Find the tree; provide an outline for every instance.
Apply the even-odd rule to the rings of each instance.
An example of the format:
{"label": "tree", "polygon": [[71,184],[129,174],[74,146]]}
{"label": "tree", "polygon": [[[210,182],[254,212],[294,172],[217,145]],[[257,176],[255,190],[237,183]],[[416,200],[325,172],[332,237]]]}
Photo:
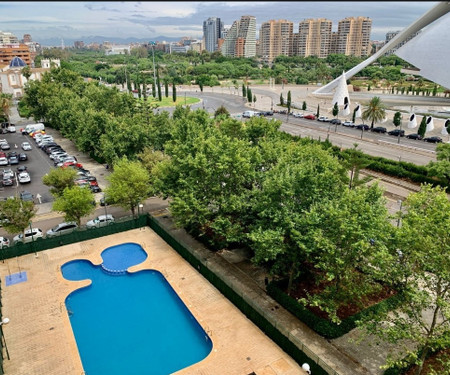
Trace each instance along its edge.
{"label": "tree", "polygon": [[385,268],[383,253],[387,252],[390,235],[393,229],[390,223],[383,192],[376,184],[369,187],[362,186],[357,189],[348,189],[332,199],[317,200],[305,215],[307,228],[305,237],[309,239],[307,250],[309,254],[308,259],[319,272],[315,272],[315,283],[324,286],[320,293],[305,298],[302,302],[313,306],[317,306],[327,313],[334,322],[341,323],[337,313],[339,307],[352,303],[362,307],[364,297],[381,289],[381,284],[376,281],[380,276],[380,270]]}
{"label": "tree", "polygon": [[304,111],[308,108],[307,107],[306,101],[303,101],[302,108],[303,112]]}
{"label": "tree", "polygon": [[157,67],[156,75],[157,81],[158,98],[158,101],[162,101],[161,85],[160,81],[159,72],[159,67]]}
{"label": "tree", "polygon": [[203,87],[204,87],[202,82],[199,82],[199,87],[201,91],[202,93],[203,91]]}
{"label": "tree", "polygon": [[0,93],[0,105],[1,113],[2,113],[6,116],[8,124],[10,121],[10,111],[12,104],[12,94]]}
{"label": "tree", "polygon": [[221,105],[220,108],[219,106],[215,112],[214,117],[217,118],[219,116],[224,116],[228,118],[230,115],[229,111],[227,110],[225,106]]}
{"label": "tree", "polygon": [[32,73],[31,70],[31,69],[28,65],[24,67],[23,67],[21,71],[21,73],[28,81]]}
{"label": "tree", "polygon": [[2,224],[4,228],[7,232],[12,234],[20,232],[24,234],[25,230],[30,224],[31,219],[35,216],[37,210],[35,207],[34,202],[30,201],[23,201],[16,197],[15,198],[6,200],[0,201],[0,211],[2,214],[2,219],[4,220]]}
{"label": "tree", "polygon": [[288,114],[290,113],[291,103],[291,91],[289,90],[287,95],[287,99],[286,103],[288,112]]}
{"label": "tree", "polygon": [[282,92],[280,95],[280,105],[283,106],[284,104],[284,100]]}
{"label": "tree", "polygon": [[[396,248],[400,250],[391,255],[392,261],[384,280],[399,290],[400,296],[397,308],[393,311],[378,310],[375,316],[363,322],[363,326],[369,332],[377,335],[385,341],[396,343],[398,347],[404,346],[412,361],[418,365],[415,374],[421,374],[424,361],[430,351],[442,348],[448,344],[448,335],[450,331],[450,264],[448,255],[450,248],[450,203],[443,188],[423,185],[418,193],[410,194],[404,203],[405,211],[400,217],[402,226],[396,230]],[[414,343],[418,346],[411,349],[410,342]],[[395,358],[391,358],[389,362],[395,362]],[[403,357],[405,352],[401,351]]]}
{"label": "tree", "polygon": [[333,107],[332,112],[333,116],[336,117],[338,115],[339,111],[338,103],[336,102]]}
{"label": "tree", "polygon": [[164,83],[165,85],[165,96],[167,99],[168,95],[168,82],[166,79]]}
{"label": "tree", "polygon": [[77,186],[66,187],[63,192],[53,203],[53,210],[63,212],[66,221],[75,221],[79,227],[81,223],[81,218],[92,213],[95,209],[93,202],[95,202],[93,194],[89,188]]}
{"label": "tree", "polygon": [[247,100],[250,104],[252,101],[252,93],[251,89],[247,87]]}
{"label": "tree", "polygon": [[356,114],[357,108],[356,106],[355,109],[353,111],[352,118],[352,122],[355,123],[356,118]]}
{"label": "tree", "polygon": [[255,193],[253,204],[256,218],[252,222],[248,237],[255,255],[253,260],[257,263],[265,263],[270,266],[272,274],[288,278],[288,293],[290,293],[294,281],[298,276],[307,255],[309,243],[306,236],[307,230],[305,213],[309,211],[314,202],[320,200],[326,200],[340,195],[345,188],[344,170],[338,160],[317,144],[289,144],[278,148],[275,152],[281,155],[277,164],[265,172],[261,188]]}
{"label": "tree", "polygon": [[114,164],[114,170],[107,178],[111,185],[105,189],[105,194],[109,196],[113,201],[121,206],[121,207],[130,209],[134,217],[136,208],[143,200],[147,198],[150,191],[149,181],[150,177],[148,172],[139,161],[130,161],[125,156]]}
{"label": "tree", "polygon": [[402,116],[401,112],[397,111],[398,112],[395,112],[393,119],[393,123],[395,127],[397,127],[401,125],[402,117]]}
{"label": "tree", "polygon": [[425,136],[427,124],[426,123],[426,116],[423,116],[420,124],[418,130],[418,134],[423,137]]}
{"label": "tree", "polygon": [[374,126],[374,123],[377,122],[381,121],[385,118],[386,112],[386,111],[385,107],[380,98],[375,96],[370,101],[368,105],[368,107],[362,114],[362,119],[365,120],[370,120],[371,122],[371,130]]}
{"label": "tree", "polygon": [[316,117],[318,118],[320,115],[320,105],[318,104],[317,108]]}
{"label": "tree", "polygon": [[253,103],[255,106],[255,104],[257,100],[255,93],[253,96]]}
{"label": "tree", "polygon": [[43,176],[42,180],[45,186],[51,186],[50,191],[55,197],[61,196],[65,188],[72,187],[74,184],[74,180],[76,176],[76,171],[71,168],[52,168],[50,172]]}
{"label": "tree", "polygon": [[176,102],[177,97],[176,90],[175,80],[172,84],[172,90],[173,102]]}
{"label": "tree", "polygon": [[247,96],[247,91],[245,86],[243,82],[242,87],[242,95],[245,99]]}
{"label": "tree", "polygon": [[153,98],[156,98],[156,88],[154,80],[152,82],[152,94]]}
{"label": "tree", "polygon": [[437,162],[430,161],[428,165],[428,170],[430,175],[445,179],[450,186],[450,143],[441,143],[436,146],[436,156]]}

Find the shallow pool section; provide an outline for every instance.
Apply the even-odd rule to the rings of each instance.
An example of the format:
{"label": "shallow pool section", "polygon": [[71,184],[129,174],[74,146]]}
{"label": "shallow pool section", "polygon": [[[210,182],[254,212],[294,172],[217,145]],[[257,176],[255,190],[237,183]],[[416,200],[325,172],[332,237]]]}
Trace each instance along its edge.
{"label": "shallow pool section", "polygon": [[[102,254],[106,264],[95,266],[87,260],[77,260],[66,263],[62,268],[63,277],[70,280],[90,279],[92,284],[71,293],[66,299],[66,305],[85,372],[90,375],[112,375],[133,374],[166,375],[190,366],[204,359],[211,351],[213,343],[161,273],[155,270],[147,270],[131,273],[122,270],[146,259],[147,255],[140,245],[128,243],[106,249]],[[146,256],[138,255],[142,251]]]}

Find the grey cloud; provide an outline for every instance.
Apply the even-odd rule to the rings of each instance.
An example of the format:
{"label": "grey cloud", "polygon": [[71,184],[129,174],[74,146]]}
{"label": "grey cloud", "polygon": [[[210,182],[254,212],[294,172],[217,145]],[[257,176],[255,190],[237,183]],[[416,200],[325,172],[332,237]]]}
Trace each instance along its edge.
{"label": "grey cloud", "polygon": [[95,5],[89,4],[85,4],[84,6],[88,9],[92,11],[107,11],[116,12],[120,12],[120,10],[113,8],[108,8],[104,6],[103,6],[99,8],[93,6]]}

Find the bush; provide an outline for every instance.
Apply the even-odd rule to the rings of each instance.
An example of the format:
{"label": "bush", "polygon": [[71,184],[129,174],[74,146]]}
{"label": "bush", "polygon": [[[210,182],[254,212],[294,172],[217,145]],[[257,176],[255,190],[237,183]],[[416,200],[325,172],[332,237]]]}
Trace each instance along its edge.
{"label": "bush", "polygon": [[363,317],[383,309],[391,310],[395,308],[399,299],[398,295],[393,296],[354,315],[343,320],[339,325],[330,321],[317,316],[301,304],[281,290],[280,287],[286,280],[281,281],[273,281],[268,284],[267,288],[267,292],[271,297],[314,331],[324,337],[324,338],[331,339],[337,338],[349,332],[356,327],[356,322]]}

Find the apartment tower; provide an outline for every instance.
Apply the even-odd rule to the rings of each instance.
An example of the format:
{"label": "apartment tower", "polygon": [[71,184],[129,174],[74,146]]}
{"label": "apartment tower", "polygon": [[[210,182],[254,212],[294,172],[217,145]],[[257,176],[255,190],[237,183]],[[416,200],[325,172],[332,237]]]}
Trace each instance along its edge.
{"label": "apartment tower", "polygon": [[222,38],[222,34],[224,26],[220,18],[212,17],[203,22],[203,33],[205,45],[205,49],[209,52],[213,52],[218,50],[218,39]]}
{"label": "apartment tower", "polygon": [[336,50],[332,52],[335,53],[357,56],[358,57],[368,56],[370,53],[370,38],[372,23],[372,19],[365,17],[350,17],[344,19],[339,22],[337,35]]}
{"label": "apartment tower", "polygon": [[256,18],[253,16],[242,16],[239,21],[234,21],[230,29],[228,30],[227,35],[222,45],[221,49],[223,56],[238,57],[252,57],[256,56]]}
{"label": "apartment tower", "polygon": [[278,56],[281,55],[290,56],[292,48],[291,46],[293,31],[293,22],[285,20],[271,20],[267,22],[264,22],[261,26],[259,38],[260,45],[259,47],[260,55],[263,61],[269,64]]}
{"label": "apartment tower", "polygon": [[313,56],[321,58],[326,58],[330,52],[332,33],[332,21],[321,18],[319,19],[308,19],[304,20],[299,23],[299,32],[298,37],[295,38],[295,42],[293,46],[293,54],[304,57]]}

